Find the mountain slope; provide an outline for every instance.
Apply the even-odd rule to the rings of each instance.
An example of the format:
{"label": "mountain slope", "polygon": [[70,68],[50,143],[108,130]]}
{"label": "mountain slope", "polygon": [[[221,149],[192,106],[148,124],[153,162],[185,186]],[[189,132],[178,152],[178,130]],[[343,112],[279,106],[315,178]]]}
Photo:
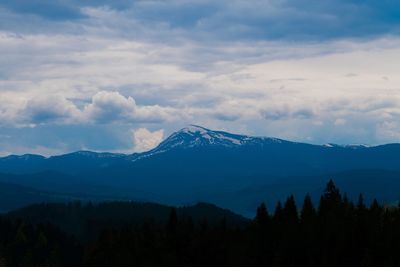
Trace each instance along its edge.
{"label": "mountain slope", "polygon": [[[190,126],[172,134],[157,147],[147,152],[129,155],[108,153],[98,153],[87,151],[81,151],[64,155],[47,158],[35,155],[11,156],[0,159],[0,172],[7,173],[31,173],[47,171],[53,171],[71,175],[78,175],[117,169],[127,169],[131,170],[147,164],[141,162],[156,161],[152,169],[160,169],[157,164],[164,166],[171,165],[178,173],[183,164],[201,164],[205,167],[213,167],[212,172],[229,174],[229,170],[246,168],[247,174],[265,174],[278,176],[318,174],[355,169],[364,169],[368,168],[377,169],[400,170],[400,160],[397,156],[400,152],[400,144],[393,144],[371,147],[364,146],[314,145],[287,141],[275,138],[257,137],[238,135],[220,131],[214,131],[198,126]],[[147,173],[132,173],[141,176]],[[237,170],[231,172],[237,174]]]}
{"label": "mountain slope", "polygon": [[[82,191],[104,196],[142,199],[173,204],[192,203],[196,201],[213,201],[226,207],[233,208],[222,198],[227,194],[251,188],[266,188],[262,194],[269,194],[277,198],[283,198],[289,193],[284,186],[295,192],[311,191],[321,187],[334,174],[345,173],[349,182],[353,179],[359,179],[351,185],[354,187],[363,182],[361,173],[374,175],[376,182],[382,181],[382,190],[393,199],[397,197],[393,194],[389,194],[389,181],[396,180],[391,173],[400,172],[400,144],[391,144],[371,147],[359,145],[342,146],[336,145],[316,145],[286,141],[277,138],[255,137],[211,130],[198,126],[190,126],[172,134],[157,147],[147,152],[128,155],[82,151],[65,155],[46,158],[39,156],[29,155],[0,158],[0,172],[21,173],[34,176],[34,183],[29,178],[17,180],[19,184],[33,187],[39,190],[58,191],[62,190],[77,193],[78,189]],[[0,177],[0,181],[15,183],[15,178],[4,179]],[[249,206],[253,207],[261,196],[253,199]],[[284,182],[293,177],[300,178],[288,184]],[[306,177],[311,177],[308,182]],[[266,187],[277,189],[271,190]]]}
{"label": "mountain slope", "polygon": [[146,191],[155,190],[160,193],[177,195],[181,197],[186,193],[191,196],[211,191],[221,192],[269,182],[280,178],[294,176],[322,176],[334,173],[358,169],[376,169],[396,171],[400,171],[400,159],[396,155],[400,155],[400,145],[394,144],[374,147],[358,146],[322,146],[291,142],[273,138],[251,137],[207,130],[200,127],[190,127],[173,134],[156,148],[148,152],[129,157],[131,162],[107,167],[102,169],[94,175],[106,183],[109,177],[127,187],[140,188]]}
{"label": "mountain slope", "polygon": [[40,172],[51,171],[63,173],[70,175],[75,175],[90,170],[106,167],[126,158],[127,156],[123,154],[105,153],[99,153],[88,151],[78,151],[76,152],[47,158],[39,155],[34,155],[28,154],[19,156],[11,155],[6,157],[0,158],[0,172],[7,173],[22,174]]}
{"label": "mountain slope", "polygon": [[43,195],[39,191],[32,188],[27,187],[13,184],[0,182],[0,214],[7,211],[25,206],[30,204],[43,202],[52,200],[51,198]]}

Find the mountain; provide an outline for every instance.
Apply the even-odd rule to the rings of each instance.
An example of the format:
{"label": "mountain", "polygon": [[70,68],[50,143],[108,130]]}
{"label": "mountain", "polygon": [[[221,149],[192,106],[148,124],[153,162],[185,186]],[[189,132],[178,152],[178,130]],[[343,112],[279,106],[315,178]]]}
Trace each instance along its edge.
{"label": "mountain", "polygon": [[88,151],[79,151],[72,153],[47,158],[40,155],[36,155],[28,154],[19,156],[15,155],[0,158],[0,171],[4,173],[10,173],[19,174],[48,171],[54,171],[66,173],[73,175],[95,169],[101,169],[127,162],[133,162],[159,154],[181,149],[213,148],[237,148],[240,146],[251,146],[255,147],[275,143],[292,143],[275,138],[253,137],[242,135],[238,135],[220,131],[214,131],[198,126],[192,125],[172,134],[157,147],[147,152],[129,155],[109,153],[99,153]]}
{"label": "mountain", "polygon": [[6,173],[23,174],[29,173],[51,171],[60,172],[71,175],[75,175],[89,170],[106,167],[114,163],[127,157],[125,154],[103,153],[99,153],[88,151],[78,151],[76,152],[47,158],[39,155],[28,154],[19,156],[15,155],[11,155],[6,157],[0,158],[0,172]]}
{"label": "mountain", "polygon": [[107,167],[102,169],[94,176],[106,183],[109,176],[126,187],[139,188],[145,191],[156,191],[163,195],[175,195],[179,199],[183,199],[186,195],[190,198],[201,198],[205,193],[218,193],[240,189],[246,187],[277,182],[286,177],[315,176],[326,176],[324,183],[330,174],[354,170],[365,170],[369,169],[395,171],[400,171],[400,160],[397,156],[400,152],[400,145],[396,144],[372,147],[360,146],[323,146],[292,142],[274,138],[252,137],[208,130],[204,128],[192,126],[181,130],[173,134],[157,147],[151,151],[129,157],[132,162]]}
{"label": "mountain", "polygon": [[251,136],[233,134],[221,131],[214,131],[198,126],[192,125],[172,134],[153,151],[163,152],[176,148],[181,148],[185,149],[197,147],[215,146],[226,147],[230,148],[247,145],[251,145],[255,146],[260,145],[262,146],[269,143],[282,143],[286,141],[274,138],[258,137],[249,137]]}
{"label": "mountain", "polygon": [[[171,204],[193,203],[199,201],[214,202],[237,211],[253,209],[261,200],[282,199],[291,193],[302,192],[319,192],[329,178],[346,180],[350,193],[359,194],[357,189],[364,181],[362,177],[366,176],[381,184],[380,188],[386,195],[385,201],[398,201],[397,194],[388,194],[394,187],[393,181],[400,179],[400,144],[390,144],[378,146],[352,145],[317,145],[287,141],[278,138],[256,137],[233,134],[221,131],[214,131],[198,126],[189,126],[174,133],[155,148],[146,152],[129,155],[83,151],[47,158],[35,155],[11,156],[0,159],[0,172],[19,175],[18,177],[0,178],[4,182],[10,182],[32,187],[39,190],[69,193],[81,193],[88,192],[92,195],[99,195],[117,199],[123,198],[141,199]],[[228,204],[237,202],[234,198],[235,194],[249,194],[242,198],[248,202],[233,206]],[[255,194],[252,188],[264,190]],[[373,194],[374,189],[372,185],[368,190]],[[34,179],[26,177],[34,175]]]}
{"label": "mountain", "polygon": [[[130,155],[107,153],[99,153],[88,151],[80,151],[68,154],[46,158],[39,155],[33,155],[11,156],[0,158],[0,172],[18,174],[51,171],[72,175],[79,175],[83,173],[90,173],[94,170],[106,170],[123,166],[127,168],[136,166],[141,162],[170,156],[175,157],[176,153],[188,154],[198,160],[198,155],[205,153],[203,160],[214,159],[214,154],[224,154],[223,158],[218,158],[217,162],[221,169],[228,160],[239,161],[240,165],[249,164],[255,166],[247,173],[263,173],[284,176],[291,174],[297,175],[323,173],[342,170],[370,168],[400,170],[400,161],[396,156],[400,151],[400,144],[392,144],[370,147],[363,145],[348,145],[342,146],[333,144],[317,145],[286,141],[278,138],[256,137],[233,134],[221,131],[214,131],[198,126],[189,126],[174,133],[154,149],[143,153],[137,153]],[[170,163],[178,168],[179,161]],[[230,164],[229,168],[236,168]],[[289,165],[291,168],[282,168]]]}

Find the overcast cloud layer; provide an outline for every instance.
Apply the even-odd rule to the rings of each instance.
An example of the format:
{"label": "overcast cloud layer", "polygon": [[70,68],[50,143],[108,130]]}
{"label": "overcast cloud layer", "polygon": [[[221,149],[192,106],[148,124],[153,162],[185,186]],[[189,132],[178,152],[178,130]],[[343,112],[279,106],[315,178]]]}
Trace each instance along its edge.
{"label": "overcast cloud layer", "polygon": [[214,1],[202,0],[133,1],[123,0],[2,0],[0,7],[0,155],[34,153],[49,155],[84,149],[130,153],[150,149],[173,131],[190,124],[199,124],[209,128],[254,135],[270,136],[319,144],[331,142],[343,144],[352,143],[380,144],[400,141],[400,37],[400,3],[385,1],[248,0]]}

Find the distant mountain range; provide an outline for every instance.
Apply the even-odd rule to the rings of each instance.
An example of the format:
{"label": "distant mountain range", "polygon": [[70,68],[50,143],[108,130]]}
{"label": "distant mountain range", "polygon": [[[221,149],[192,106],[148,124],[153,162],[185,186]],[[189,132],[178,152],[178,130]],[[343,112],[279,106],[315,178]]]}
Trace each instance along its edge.
{"label": "distant mountain range", "polygon": [[400,144],[390,144],[378,146],[353,145],[343,146],[331,144],[325,145],[316,145],[286,141],[281,139],[240,135],[219,131],[214,131],[198,126],[190,126],[175,132],[154,149],[143,153],[137,153],[129,155],[83,151],[48,158],[37,155],[8,156],[0,159],[0,182],[27,187],[53,196],[69,196],[86,199],[129,199],[155,201],[170,204],[186,204],[201,201],[211,202],[244,214],[251,214],[261,201],[267,201],[271,207],[280,200],[292,193],[297,194],[300,199],[308,192],[317,196],[330,177],[353,198],[363,191],[368,199],[376,195],[381,201],[394,202],[400,199]]}

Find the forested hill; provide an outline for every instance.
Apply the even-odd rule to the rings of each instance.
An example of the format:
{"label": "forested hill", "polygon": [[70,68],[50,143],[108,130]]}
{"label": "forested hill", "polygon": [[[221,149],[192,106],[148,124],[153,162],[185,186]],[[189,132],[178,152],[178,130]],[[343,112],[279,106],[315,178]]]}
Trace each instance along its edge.
{"label": "forested hill", "polygon": [[[327,185],[318,205],[307,195],[302,203],[297,203],[292,195],[283,203],[277,203],[275,210],[270,213],[262,202],[259,206],[254,220],[247,220],[211,205],[201,204],[186,208],[163,207],[153,204],[111,203],[92,206],[88,205],[83,206],[76,203],[67,205],[39,205],[22,209],[0,218],[0,266],[46,266],[97,267],[122,266],[260,266],[295,267],[299,266],[332,267],[353,267],[376,266],[389,267],[400,266],[400,208],[396,206],[383,206],[376,201],[367,206],[361,194],[356,204],[349,200],[331,181]],[[65,220],[65,224],[79,225],[86,220],[86,224],[81,233],[76,232],[72,237],[61,222]]]}
{"label": "forested hill", "polygon": [[[168,220],[170,212],[172,207],[154,203],[126,202],[108,202],[95,204],[89,203],[73,202],[71,203],[46,203],[33,205],[7,213],[7,217],[17,219],[21,219],[29,223],[38,224],[50,223],[59,227],[64,231],[75,236],[84,238],[94,235],[107,226],[120,226],[139,225],[145,223],[153,223],[159,225],[165,224]],[[228,210],[220,208],[214,205],[206,203],[199,203],[193,206],[177,207],[177,215],[183,219],[190,219],[197,223],[204,221],[214,226],[224,220],[229,227],[245,227],[249,222],[249,220]]]}

